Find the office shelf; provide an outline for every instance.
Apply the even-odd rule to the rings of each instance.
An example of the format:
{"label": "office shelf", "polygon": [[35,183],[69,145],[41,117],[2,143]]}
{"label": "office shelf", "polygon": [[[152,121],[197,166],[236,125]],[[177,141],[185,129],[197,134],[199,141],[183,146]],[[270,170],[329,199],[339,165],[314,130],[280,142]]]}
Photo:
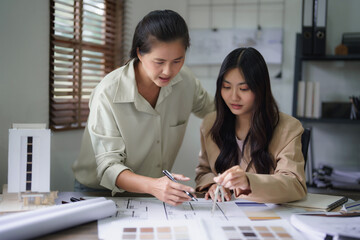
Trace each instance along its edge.
{"label": "office shelf", "polygon": [[299,56],[300,60],[305,61],[359,61],[360,59],[360,55],[326,55],[324,56]]}
{"label": "office shelf", "polygon": [[[293,104],[292,115],[302,122],[304,126],[309,127],[321,124],[332,124],[336,125],[342,124],[352,126],[356,125],[360,125],[360,119],[356,120],[347,119],[325,118],[310,118],[297,116],[298,96],[298,85],[299,81],[303,81],[302,76],[302,70],[304,61],[307,65],[312,64],[320,61],[324,62],[349,61],[359,61],[359,68],[360,66],[360,55],[348,55],[344,56],[336,55],[312,56],[302,56],[302,38],[301,34],[297,34],[296,39],[295,67],[294,72],[293,95]],[[317,150],[312,147],[312,143],[310,141],[309,154],[309,158],[307,162],[307,183],[311,185],[313,184],[313,171],[314,165],[313,152]],[[338,141],[340,141],[341,137],[340,135]],[[359,90],[360,88],[360,80],[359,82]],[[348,79],[344,79],[345,82]]]}
{"label": "office shelf", "polygon": [[301,35],[299,32],[296,37],[296,43],[295,64],[294,73],[293,98],[293,102],[292,115],[297,118],[301,121],[311,123],[311,122],[322,123],[340,123],[359,124],[360,120],[340,119],[330,119],[324,118],[318,119],[299,117],[297,115],[298,85],[299,81],[302,81],[302,65],[304,61],[360,61],[360,54],[354,55],[335,55],[313,56],[303,56],[302,53]]}

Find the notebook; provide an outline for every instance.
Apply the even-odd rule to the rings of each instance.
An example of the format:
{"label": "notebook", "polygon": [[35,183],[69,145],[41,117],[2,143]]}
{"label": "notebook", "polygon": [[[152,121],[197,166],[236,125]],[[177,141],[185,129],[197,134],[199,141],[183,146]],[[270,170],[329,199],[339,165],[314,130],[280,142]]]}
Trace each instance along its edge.
{"label": "notebook", "polygon": [[320,194],[308,193],[306,197],[303,199],[296,201],[282,204],[286,206],[296,207],[307,208],[316,211],[330,211],[340,206],[348,201],[348,198],[344,196],[339,196]]}

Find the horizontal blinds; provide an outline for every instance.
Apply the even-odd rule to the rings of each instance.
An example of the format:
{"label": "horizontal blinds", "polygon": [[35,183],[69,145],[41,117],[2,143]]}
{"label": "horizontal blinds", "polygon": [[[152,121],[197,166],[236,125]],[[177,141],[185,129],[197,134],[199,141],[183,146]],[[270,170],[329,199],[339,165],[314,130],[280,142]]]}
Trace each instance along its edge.
{"label": "horizontal blinds", "polygon": [[116,67],[121,65],[116,63],[118,56],[114,56],[120,44],[118,34],[122,36],[123,1],[119,0],[51,0],[51,32],[50,37],[51,47],[50,51],[51,55],[50,74],[50,128],[53,130],[65,130],[82,128],[86,125],[87,117],[89,112],[88,105],[89,98],[92,91],[102,78]]}

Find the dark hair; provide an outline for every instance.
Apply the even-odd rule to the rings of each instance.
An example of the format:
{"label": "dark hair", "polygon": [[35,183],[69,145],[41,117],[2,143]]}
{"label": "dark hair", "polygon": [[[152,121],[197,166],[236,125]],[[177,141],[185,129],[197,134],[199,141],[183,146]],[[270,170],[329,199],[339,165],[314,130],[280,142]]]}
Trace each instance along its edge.
{"label": "dark hair", "polygon": [[156,10],[149,13],[140,21],[136,27],[135,32],[133,38],[132,47],[130,51],[130,58],[138,60],[137,53],[137,48],[141,54],[145,54],[151,52],[152,43],[156,40],[164,42],[170,42],[175,40],[182,39],[184,44],[185,50],[190,46],[190,41],[188,29],[187,25],[184,19],[177,13],[171,10]]}
{"label": "dark hair", "polygon": [[257,173],[268,174],[270,170],[275,168],[273,158],[268,151],[268,146],[273,134],[275,128],[279,120],[279,111],[271,90],[269,73],[264,59],[260,53],[254,48],[238,48],[229,53],[224,60],[221,66],[217,81],[217,87],[215,96],[216,114],[216,119],[213,126],[210,131],[211,136],[221,151],[215,163],[215,168],[218,173],[221,173],[233,166],[239,164],[238,159],[239,155],[235,132],[235,116],[228,107],[221,96],[221,92],[224,75],[231,69],[238,68],[243,75],[249,88],[255,95],[255,100],[253,113],[249,131],[244,141],[242,152],[243,157],[245,146],[249,144],[250,150],[251,164],[254,165]]}

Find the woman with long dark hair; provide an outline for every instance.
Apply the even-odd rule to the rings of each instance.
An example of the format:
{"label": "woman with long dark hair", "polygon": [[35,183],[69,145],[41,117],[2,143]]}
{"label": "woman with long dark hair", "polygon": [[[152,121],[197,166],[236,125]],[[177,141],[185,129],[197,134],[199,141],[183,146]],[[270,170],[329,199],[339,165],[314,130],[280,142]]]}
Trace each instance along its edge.
{"label": "woman with long dark hair", "polygon": [[[90,101],[90,112],[82,143],[80,154],[72,167],[76,178],[75,191],[109,191],[113,194],[127,192],[145,193],[150,194],[171,205],[177,205],[192,199],[184,191],[191,192],[195,191],[189,186],[171,181],[161,173],[163,169],[171,169],[181,145],[191,112],[202,119],[208,113],[214,111],[213,99],[202,87],[199,81],[184,64],[186,51],[190,44],[188,29],[184,19],[177,13],[171,10],[157,10],[149,13],[139,22],[135,30],[130,56],[130,61],[123,66],[109,73],[97,86],[92,93]],[[176,180],[186,181],[191,179],[180,174],[173,174]]]}
{"label": "woman with long dark hair", "polygon": [[271,90],[269,74],[266,64],[261,54],[255,48],[238,48],[229,53],[222,64],[218,78],[215,98],[216,112],[208,114],[203,121],[201,128],[201,150],[199,160],[199,164],[196,169],[196,190],[206,192],[205,198],[214,198],[214,192],[218,183],[225,189],[225,200],[230,200],[232,190],[236,198],[243,198],[259,202],[265,202],[278,203],[297,200],[305,196],[307,190],[305,182],[304,165],[304,160],[301,150],[301,137],[303,130],[301,123],[294,118],[279,111]]}

